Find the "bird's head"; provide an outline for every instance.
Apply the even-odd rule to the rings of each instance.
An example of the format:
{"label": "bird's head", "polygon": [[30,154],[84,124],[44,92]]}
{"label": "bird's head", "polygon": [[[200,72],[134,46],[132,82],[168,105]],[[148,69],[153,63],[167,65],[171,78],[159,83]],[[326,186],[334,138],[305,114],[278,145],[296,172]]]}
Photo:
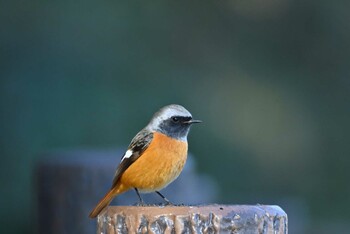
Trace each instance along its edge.
{"label": "bird's head", "polygon": [[182,106],[175,104],[171,104],[173,105],[168,105],[162,108],[157,112],[156,112],[146,128],[152,131],[160,132],[170,137],[180,140],[186,141],[191,125],[195,123],[201,123],[202,121],[193,119],[191,113]]}

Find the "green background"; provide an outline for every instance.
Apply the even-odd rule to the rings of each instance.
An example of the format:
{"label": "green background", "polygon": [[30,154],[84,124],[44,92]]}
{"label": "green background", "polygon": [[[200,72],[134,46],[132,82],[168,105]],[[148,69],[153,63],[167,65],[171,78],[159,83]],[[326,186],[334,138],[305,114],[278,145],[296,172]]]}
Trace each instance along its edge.
{"label": "green background", "polygon": [[2,233],[34,233],[35,208],[33,182],[33,171],[36,161],[42,152],[58,149],[91,148],[107,148],[127,145],[136,132],[146,124],[154,112],[164,105],[172,103],[182,104],[205,123],[193,129],[189,138],[190,150],[195,156],[199,172],[211,175],[218,183],[220,197],[217,202],[239,204],[269,203],[282,206],[290,216],[290,233],[343,233],[350,228],[350,172],[349,168],[350,138],[350,27],[349,1],[303,1],[281,0],[164,2],[160,1],[119,2],[115,1],[16,1],[0,2],[0,104],[1,110],[0,221]]}

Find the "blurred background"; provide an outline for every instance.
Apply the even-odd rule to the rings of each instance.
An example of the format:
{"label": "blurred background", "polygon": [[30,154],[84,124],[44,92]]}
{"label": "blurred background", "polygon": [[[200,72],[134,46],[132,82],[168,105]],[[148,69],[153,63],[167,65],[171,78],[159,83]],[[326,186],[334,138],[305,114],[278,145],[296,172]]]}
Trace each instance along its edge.
{"label": "blurred background", "polygon": [[350,173],[349,167],[350,139],[350,26],[349,1],[303,1],[299,0],[162,2],[70,1],[15,1],[0,2],[0,105],[1,109],[0,224],[3,233],[35,233],[36,192],[33,183],[36,163],[43,152],[60,149],[126,147],[136,133],[146,124],[154,112],[164,105],[172,103],[182,104],[204,123],[193,128],[189,137],[189,144],[198,172],[210,175],[217,184],[218,195],[214,202],[236,204],[278,204],[288,213],[290,233],[345,233],[350,231]]}

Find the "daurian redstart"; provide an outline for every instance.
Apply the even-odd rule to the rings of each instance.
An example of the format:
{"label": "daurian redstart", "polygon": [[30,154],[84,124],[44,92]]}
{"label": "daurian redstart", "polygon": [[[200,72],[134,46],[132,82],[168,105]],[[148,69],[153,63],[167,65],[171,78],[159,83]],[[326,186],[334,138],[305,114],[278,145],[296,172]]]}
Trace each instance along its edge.
{"label": "daurian redstart", "polygon": [[146,127],[141,130],[132,140],[126,152],[123,156],[119,165],[116,170],[112,185],[109,191],[96,206],[89,215],[90,218],[95,218],[104,208],[108,206],[114,197],[130,189],[134,188],[142,204],[143,202],[139,192],[155,192],[163,198],[167,203],[171,203],[158,191],[165,187],[177,178],[181,172],[187,159],[187,148],[188,150],[187,138],[191,125],[195,123],[200,123],[200,120],[194,120],[190,112],[180,105],[173,104],[164,107],[155,113],[153,117]]}

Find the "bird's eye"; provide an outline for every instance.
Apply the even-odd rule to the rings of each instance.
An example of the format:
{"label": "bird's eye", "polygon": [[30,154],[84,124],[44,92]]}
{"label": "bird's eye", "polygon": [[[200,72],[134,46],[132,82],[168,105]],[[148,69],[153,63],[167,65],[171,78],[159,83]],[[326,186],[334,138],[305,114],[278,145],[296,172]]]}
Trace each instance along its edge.
{"label": "bird's eye", "polygon": [[172,121],[174,122],[178,122],[179,120],[179,118],[177,117],[172,117]]}

